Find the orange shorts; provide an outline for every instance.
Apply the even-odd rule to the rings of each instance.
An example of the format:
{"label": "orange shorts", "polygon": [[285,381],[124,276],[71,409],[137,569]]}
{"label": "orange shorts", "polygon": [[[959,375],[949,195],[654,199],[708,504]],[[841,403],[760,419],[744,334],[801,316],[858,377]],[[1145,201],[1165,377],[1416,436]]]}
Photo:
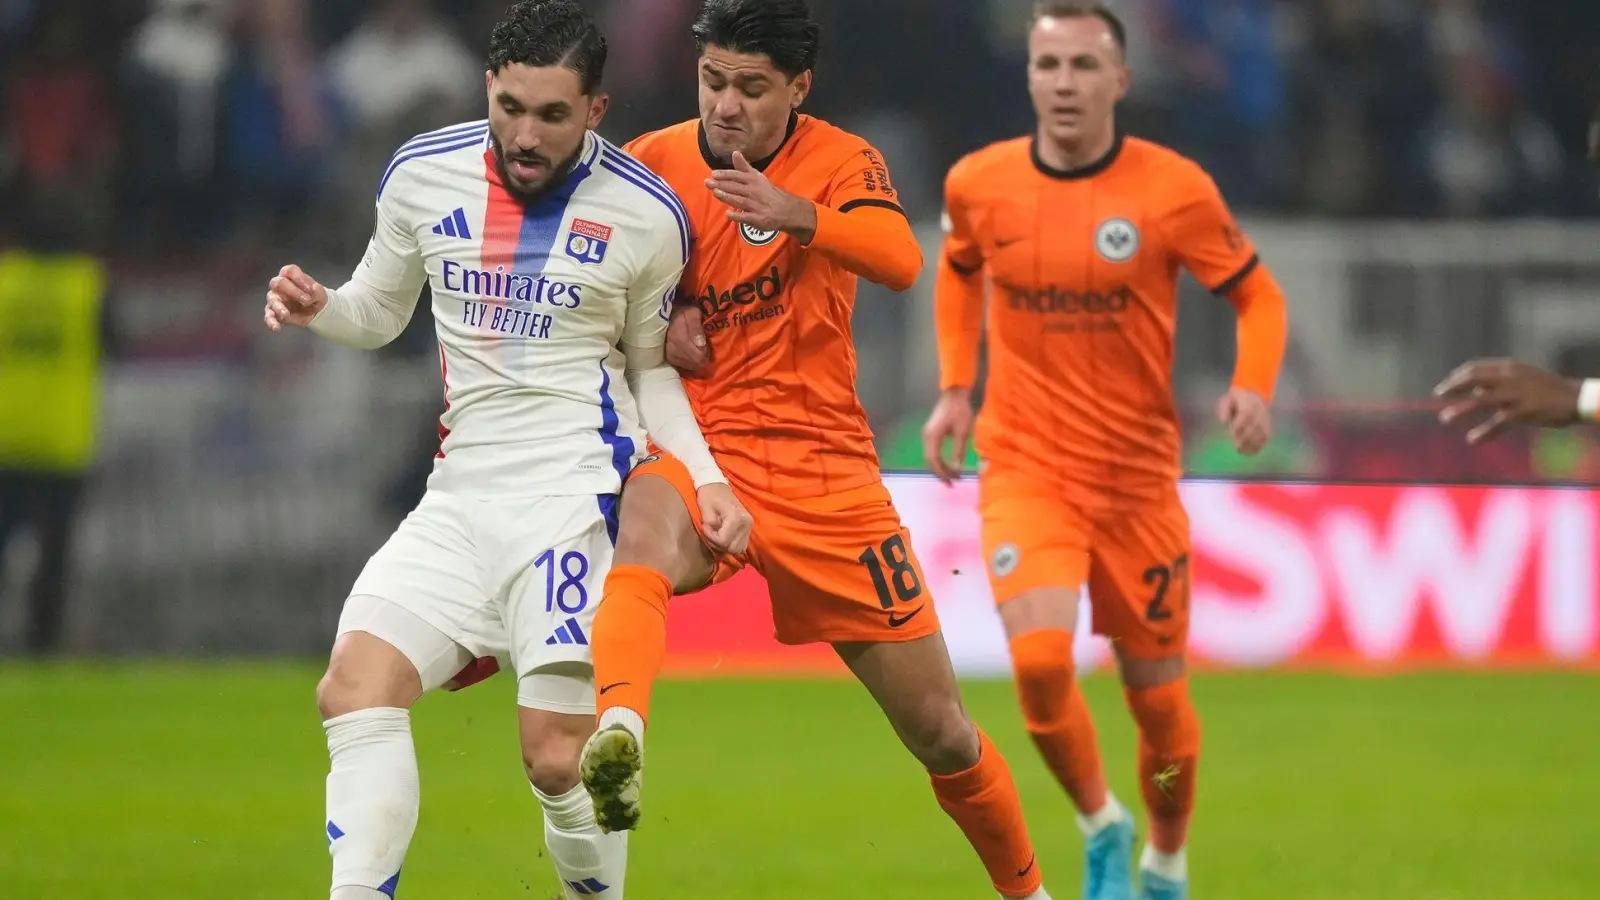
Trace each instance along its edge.
{"label": "orange shorts", "polygon": [[[796,501],[734,487],[735,494],[755,521],[748,551],[740,557],[722,555],[707,586],[725,580],[749,564],[768,582],[777,641],[786,644],[910,641],[937,633],[940,625],[923,573],[887,488],[880,482],[829,496]],[[696,493],[690,474],[677,458],[659,451],[634,468],[629,479],[646,474],[664,478],[677,489],[697,529],[703,529]]]}
{"label": "orange shorts", "polygon": [[1170,494],[1141,505],[1101,511],[1068,502],[1041,490],[1038,479],[1025,473],[991,469],[980,476],[982,542],[994,596],[999,605],[1036,588],[1066,588],[1075,592],[1087,582],[1090,595],[1094,632],[1108,638],[1122,651],[1139,658],[1162,658],[1185,652],[1190,620],[1190,524],[1174,484]]}

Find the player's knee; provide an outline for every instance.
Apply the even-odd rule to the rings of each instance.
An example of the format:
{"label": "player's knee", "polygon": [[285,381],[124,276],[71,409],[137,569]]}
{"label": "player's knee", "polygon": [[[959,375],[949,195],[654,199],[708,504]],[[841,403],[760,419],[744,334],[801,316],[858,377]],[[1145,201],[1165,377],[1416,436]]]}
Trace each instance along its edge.
{"label": "player's knee", "polygon": [[1016,685],[1024,718],[1030,728],[1048,725],[1065,718],[1073,692],[1076,688],[1072,632],[1056,629],[1043,629],[1026,633],[1012,640],[1010,646]]}
{"label": "player's knee", "polygon": [[523,763],[528,780],[537,790],[546,795],[558,797],[571,791],[579,782],[578,763],[578,748],[573,748],[571,752],[555,752],[549,747],[530,748],[525,746],[523,750]]}
{"label": "player's knee", "polygon": [[1188,674],[1186,658],[1182,655],[1154,658],[1134,656],[1119,649],[1116,654],[1120,677],[1125,688],[1132,691],[1148,690],[1177,682]]}
{"label": "player's knee", "polygon": [[1041,631],[1060,631],[1071,635],[1077,628],[1079,607],[1078,592],[1074,589],[1058,587],[1044,587],[1028,590],[1003,602],[999,608],[1001,620],[1007,634],[1013,640]]}
{"label": "player's knee", "polygon": [[1186,756],[1198,753],[1200,740],[1200,722],[1189,693],[1187,679],[1182,677],[1155,686],[1137,689],[1127,687],[1126,694],[1130,711],[1141,734],[1147,743],[1164,756]]}
{"label": "player's knee", "polygon": [[937,774],[951,774],[969,769],[978,763],[980,754],[978,733],[975,726],[957,701],[931,712],[905,732],[905,737],[911,751],[930,772]]}
{"label": "player's knee", "polygon": [[374,699],[374,693],[357,673],[331,664],[317,685],[316,698],[319,711],[324,721],[353,712],[388,705]]}
{"label": "player's knee", "polygon": [[529,782],[544,795],[558,797],[572,790],[579,781],[579,761],[583,747],[594,726],[594,716],[565,714],[519,706],[519,726],[523,764]]}
{"label": "player's knee", "polygon": [[410,708],[422,693],[421,680],[413,664],[395,646],[363,632],[350,632],[340,636],[336,643],[327,669],[316,689],[317,704],[323,719],[327,720],[359,710],[385,707]]}

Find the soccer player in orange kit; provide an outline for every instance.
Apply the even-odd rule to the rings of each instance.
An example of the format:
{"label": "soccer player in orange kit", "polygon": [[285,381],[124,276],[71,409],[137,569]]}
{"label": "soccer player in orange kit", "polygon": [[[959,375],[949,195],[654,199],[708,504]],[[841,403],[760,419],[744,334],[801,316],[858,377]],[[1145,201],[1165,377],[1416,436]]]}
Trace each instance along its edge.
{"label": "soccer player in orange kit", "polygon": [[755,522],[747,554],[718,558],[707,549],[695,497],[702,476],[665,454],[638,465],[623,492],[621,517],[632,524],[655,523],[619,543],[592,631],[600,720],[580,766],[603,828],[628,829],[638,824],[644,732],[651,690],[665,659],[666,610],[672,594],[699,590],[750,564],[769,584],[777,636],[784,643],[829,642],[878,702],[905,745],[930,772],[935,796],[978,853],[996,890],[1004,897],[1046,897],[1008,764],[967,716],[922,572],[880,473],[871,432],[854,388],[855,366],[850,320],[859,276],[901,291],[915,283],[923,258],[880,155],[862,139],[797,111],[811,88],[819,34],[806,0],[706,0],[696,22],[700,118],[637,138],[627,150],[679,194],[690,216],[696,242],[669,330],[669,360],[699,376],[684,379],[690,402],[719,466]]}
{"label": "soccer player in orange kit", "polygon": [[1158,900],[1187,897],[1186,836],[1193,801],[1201,730],[1187,687],[1185,654],[1189,617],[1189,524],[1178,494],[1180,432],[1171,382],[1177,276],[1183,266],[1239,311],[1237,364],[1232,387],[1216,408],[1241,453],[1258,453],[1270,436],[1269,408],[1288,332],[1284,298],[1205,172],[1176,152],[1118,133],[1114,109],[1129,85],[1123,26],[1103,5],[1058,0],[1039,3],[1029,40],[1029,86],[1038,119],[1037,135],[993,144],[962,159],[946,178],[947,232],[936,292],[942,396],[924,431],[927,462],[946,483],[957,477],[975,419],[971,399],[986,311],[990,376],[976,427],[983,547],[1010,647],[1024,719],[1038,749],[1073,801],[1087,840],[1085,898],[1103,900],[1133,897],[1132,816],[1107,790],[1090,715],[1075,681],[1072,651],[1080,586],[1089,584],[1095,631],[1111,639],[1139,735],[1141,791],[1150,815],[1150,840],[1141,858],[1142,897]]}

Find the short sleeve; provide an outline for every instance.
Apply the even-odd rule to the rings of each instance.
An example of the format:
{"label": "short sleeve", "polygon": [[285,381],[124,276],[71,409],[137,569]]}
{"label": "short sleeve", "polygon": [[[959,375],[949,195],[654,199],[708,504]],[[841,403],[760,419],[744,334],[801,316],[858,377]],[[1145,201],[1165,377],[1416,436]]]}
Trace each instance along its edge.
{"label": "short sleeve", "polygon": [[628,290],[626,323],[622,343],[637,349],[655,348],[665,345],[667,324],[688,259],[692,241],[687,213],[674,196],[668,203],[665,197],[660,201],[661,215],[659,224],[652,228],[649,254],[639,262]]}
{"label": "short sleeve", "polygon": [[1238,225],[1213,180],[1196,166],[1182,173],[1175,195],[1179,199],[1164,218],[1163,231],[1178,260],[1206,287],[1215,293],[1226,294],[1241,282],[1259,263],[1254,246]]}
{"label": "short sleeve", "polygon": [[857,152],[848,157],[836,171],[829,187],[826,205],[841,212],[847,212],[865,206],[885,208],[904,213],[899,196],[892,183],[887,165],[877,150],[862,142]]}
{"label": "short sleeve", "polygon": [[945,180],[945,192],[941,223],[944,235],[943,251],[946,263],[963,276],[971,275],[982,269],[985,262],[968,206],[968,198],[965,193],[965,165],[959,162],[948,174]]}

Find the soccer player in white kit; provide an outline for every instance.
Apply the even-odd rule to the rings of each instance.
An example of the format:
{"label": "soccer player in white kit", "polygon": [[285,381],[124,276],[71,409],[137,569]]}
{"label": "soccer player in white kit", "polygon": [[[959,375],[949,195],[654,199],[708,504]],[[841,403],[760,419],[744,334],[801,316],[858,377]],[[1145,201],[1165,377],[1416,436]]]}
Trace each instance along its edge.
{"label": "soccer player in white kit", "polygon": [[608,105],[599,88],[607,47],[590,16],[573,0],[520,0],[492,33],[487,78],[490,118],[416,137],[396,152],[379,183],[374,238],[348,284],[331,291],[292,265],[271,281],[264,316],[269,329],[296,324],[346,346],[375,349],[400,335],[425,281],[431,286],[445,389],[442,442],[424,499],[364,568],[345,603],[330,663],[317,692],[330,752],[326,828],[333,863],[332,900],[393,897],[419,809],[418,775],[409,722],[411,704],[483,658],[506,658],[516,673],[521,741],[526,771],[544,811],[546,842],[567,897],[622,898],[628,833],[602,834],[578,775],[578,754],[594,727],[595,698],[588,636],[617,535],[617,496],[650,437],[693,468],[701,506],[716,529],[709,542],[742,552],[751,526],[708,451],[674,370],[663,361],[667,313],[690,249],[689,217],[665,183],[593,132]]}

